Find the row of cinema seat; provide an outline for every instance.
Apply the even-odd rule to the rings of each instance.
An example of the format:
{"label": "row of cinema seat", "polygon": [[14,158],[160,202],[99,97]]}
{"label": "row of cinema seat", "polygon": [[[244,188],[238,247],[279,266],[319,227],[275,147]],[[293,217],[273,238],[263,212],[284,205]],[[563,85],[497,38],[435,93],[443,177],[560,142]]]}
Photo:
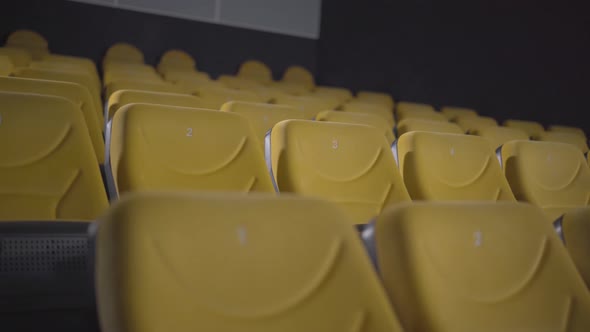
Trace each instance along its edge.
{"label": "row of cinema seat", "polygon": [[[534,123],[510,120],[502,125],[471,110],[447,107],[438,112],[428,105],[394,101],[389,95],[370,92],[351,93],[344,88],[316,87],[312,76],[298,67],[287,72],[283,80],[275,83],[267,67],[258,62],[245,62],[235,76],[223,76],[214,81],[196,69],[192,57],[174,50],[164,55],[157,69],[143,63],[143,55],[134,47],[120,43],[107,51],[103,64],[102,82],[90,60],[40,52],[22,42],[0,49],[37,59],[22,66],[11,66],[7,77],[0,77],[0,143],[1,161],[0,240],[0,318],[11,319],[17,311],[87,307],[91,316],[96,291],[103,331],[147,331],[164,329],[255,330],[297,330],[442,331],[528,328],[532,330],[588,330],[590,270],[588,255],[590,178],[585,133],[575,128],[554,126],[547,129]],[[18,74],[46,66],[50,76],[22,78]],[[94,240],[97,249],[96,290],[87,275],[94,276]],[[368,256],[353,229],[360,224]],[[87,235],[88,225],[99,217],[98,229]],[[105,169],[106,189],[102,181],[99,164]]]}

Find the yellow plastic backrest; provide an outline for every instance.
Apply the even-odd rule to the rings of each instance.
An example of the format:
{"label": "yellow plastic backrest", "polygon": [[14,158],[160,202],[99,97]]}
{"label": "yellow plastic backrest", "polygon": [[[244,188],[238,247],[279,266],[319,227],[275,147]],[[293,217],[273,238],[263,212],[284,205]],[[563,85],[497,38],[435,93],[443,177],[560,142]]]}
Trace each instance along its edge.
{"label": "yellow plastic backrest", "polygon": [[14,70],[14,66],[11,60],[8,56],[2,55],[0,55],[0,76],[9,76]]}
{"label": "yellow plastic backrest", "polygon": [[152,83],[163,83],[163,78],[158,74],[154,68],[148,65],[130,64],[125,66],[109,66],[109,68],[104,71],[104,80],[103,84],[105,87],[109,84],[118,81],[136,81]]}
{"label": "yellow plastic backrest", "polygon": [[36,32],[31,30],[16,30],[9,35],[6,41],[5,45],[11,47],[21,48],[26,50],[30,52],[33,57],[38,60],[49,54],[48,43],[46,39],[43,36]]}
{"label": "yellow plastic backrest", "polygon": [[394,99],[392,98],[390,94],[386,93],[379,92],[365,91],[359,91],[356,96],[356,100],[365,103],[374,103],[379,104],[388,108],[389,110],[393,110],[394,103]]}
{"label": "yellow plastic backrest", "polygon": [[111,170],[119,193],[156,190],[180,190],[225,191],[248,192],[255,191],[270,192],[274,191],[256,136],[247,119],[237,114],[202,109],[146,104],[132,104],[122,107],[115,115],[112,121],[109,152]]}
{"label": "yellow plastic backrest", "polygon": [[110,96],[108,103],[108,119],[110,119],[114,116],[115,112],[125,105],[133,103],[137,103],[154,104],[174,106],[185,107],[198,108],[202,106],[201,100],[196,96],[185,94],[167,93],[147,91],[137,90],[118,90]]}
{"label": "yellow plastic backrest", "polygon": [[228,88],[246,90],[252,90],[257,88],[262,87],[261,84],[255,81],[248,78],[239,77],[235,76],[227,75],[222,75],[218,77],[217,81],[221,83]]}
{"label": "yellow plastic backrest", "polygon": [[283,74],[282,81],[294,83],[301,84],[309,88],[313,88],[315,85],[315,81],[313,76],[311,72],[305,68],[301,66],[289,66]]}
{"label": "yellow plastic backrest", "polygon": [[515,195],[518,200],[529,202],[547,210],[551,217],[557,218],[562,212],[572,207],[588,205],[590,201],[590,170],[582,153],[575,147],[565,143],[522,141],[512,141],[503,145],[501,153],[505,174]]}
{"label": "yellow plastic backrest", "polygon": [[343,88],[328,86],[319,86],[314,89],[313,94],[319,96],[324,96],[333,97],[337,99],[340,103],[344,103],[352,99],[352,93],[350,90]]}
{"label": "yellow plastic backrest", "polygon": [[0,55],[9,57],[15,67],[27,67],[32,60],[31,54],[27,51],[23,49],[11,47],[0,47]]}
{"label": "yellow plastic backrest", "polygon": [[543,132],[536,138],[540,141],[551,142],[558,142],[570,144],[574,146],[584,153],[588,152],[588,146],[586,138],[576,133],[570,132],[558,132],[552,131],[554,132]]}
{"label": "yellow plastic backrest", "polygon": [[404,329],[408,331],[436,331],[440,332],[473,331],[489,332],[498,331],[590,331],[590,302],[589,293],[562,244],[543,213],[533,206],[521,203],[438,202],[397,205],[385,210],[376,222],[375,237],[377,259],[383,282]]}
{"label": "yellow plastic backrest", "polygon": [[365,223],[380,213],[384,206],[410,199],[396,166],[388,143],[381,131],[371,126],[326,122],[299,120],[287,120],[279,123],[273,127],[267,152],[267,160],[270,164],[276,185],[281,192],[291,192],[306,196],[321,197],[337,203],[345,210],[356,224]]}
{"label": "yellow plastic backrest", "polygon": [[448,118],[449,121],[454,121],[459,117],[478,116],[477,112],[474,109],[461,107],[447,106],[445,106],[441,108],[441,113]]}
{"label": "yellow plastic backrest", "polygon": [[519,129],[525,132],[530,137],[537,137],[544,132],[544,128],[540,123],[532,121],[527,121],[510,119],[504,121],[502,125],[506,127]]}
{"label": "yellow plastic backrest", "polygon": [[549,126],[548,131],[553,132],[569,132],[576,133],[586,138],[586,134],[585,133],[581,128],[569,126],[557,125],[553,125]]}
{"label": "yellow plastic backrest", "polygon": [[287,105],[280,105],[261,103],[255,103],[236,101],[231,101],[222,105],[221,110],[222,111],[237,113],[247,118],[253,127],[260,144],[262,150],[264,150],[264,145],[266,133],[277,123],[284,120],[293,119],[305,119],[304,113],[302,111],[295,107]]}
{"label": "yellow plastic backrest", "polygon": [[436,112],[433,106],[425,104],[414,103],[408,102],[399,102],[396,107],[397,120],[400,121],[407,119],[421,119],[435,121],[448,122],[448,120],[445,116],[438,112]]}
{"label": "yellow plastic backrest", "polygon": [[490,117],[479,116],[475,117],[469,115],[467,116],[461,116],[457,118],[455,122],[466,132],[470,133],[478,131],[486,127],[491,126],[499,126],[496,120]]}
{"label": "yellow plastic backrest", "polygon": [[261,102],[266,101],[262,97],[251,91],[239,90],[205,84],[197,87],[195,94],[201,98],[203,103],[203,108],[219,110],[223,104],[230,101]]}
{"label": "yellow plastic backrest", "polygon": [[415,131],[437,132],[440,133],[463,134],[462,129],[457,125],[453,123],[442,121],[430,120],[418,118],[408,118],[398,123],[397,128],[397,134],[400,136],[405,133]]}
{"label": "yellow plastic backrest", "polygon": [[0,220],[91,220],[99,216],[108,206],[106,195],[97,161],[82,114],[73,103],[63,98],[54,96],[0,92],[0,156]]}
{"label": "yellow plastic backrest", "polygon": [[88,76],[92,82],[93,86],[100,87],[101,83],[100,79],[97,75],[96,72],[92,71],[86,66],[76,63],[67,62],[59,61],[44,61],[34,61],[29,64],[29,67],[35,69],[50,70],[81,73]]}
{"label": "yellow plastic backrest", "polygon": [[477,135],[483,137],[489,141],[491,146],[494,150],[506,143],[510,141],[517,140],[528,140],[530,136],[524,131],[520,129],[508,127],[488,126],[472,132],[472,134]]}
{"label": "yellow plastic backrest", "polygon": [[272,73],[270,68],[265,64],[259,61],[255,60],[247,60],[241,64],[237,74],[237,76],[246,78],[254,80],[262,84],[268,84],[272,82]]}
{"label": "yellow plastic backrest", "polygon": [[126,43],[116,43],[109,48],[106,53],[104,57],[104,63],[113,62],[121,62],[138,63],[142,64],[145,62],[143,53],[136,46]]}
{"label": "yellow plastic backrest", "polygon": [[267,85],[268,86],[279,90],[288,95],[296,96],[300,96],[307,95],[311,94],[313,87],[311,87],[301,83],[284,81],[276,81],[278,82],[273,82]]}
{"label": "yellow plastic backrest", "polygon": [[489,200],[493,201],[504,200],[515,200],[498,162],[495,153],[491,148],[487,140],[478,136],[423,132],[410,132],[399,136],[397,144],[399,167],[410,196],[415,200]]}
{"label": "yellow plastic backrest", "polygon": [[565,214],[562,220],[562,234],[566,247],[580,274],[589,288],[590,286],[590,260],[588,260],[590,253],[590,241],[588,241],[588,236],[590,233],[590,207],[576,209]]}
{"label": "yellow plastic backrest", "polygon": [[215,331],[272,332],[319,331],[330,332],[353,331],[380,332],[402,332],[398,321],[358,238],[344,214],[338,208],[327,202],[291,196],[247,195],[202,193],[180,194],[134,194],[120,201],[99,223],[97,250],[97,286],[98,308],[101,326],[104,330],[136,332],[143,331]]}
{"label": "yellow plastic backrest", "polygon": [[135,90],[156,92],[169,93],[186,93],[182,88],[167,82],[135,81],[137,80],[118,80],[110,83],[106,86],[105,91],[105,100],[109,100],[112,94],[120,90]]}
{"label": "yellow plastic backrest", "polygon": [[392,128],[395,124],[392,110],[388,107],[378,103],[366,102],[362,102],[354,100],[345,104],[340,107],[343,111],[348,112],[370,114],[374,114],[380,116],[387,121],[387,122]]}
{"label": "yellow plastic backrest", "polygon": [[99,77],[95,62],[89,58],[75,56],[67,55],[54,54],[50,54],[43,58],[43,62],[61,63],[65,63],[74,64],[85,67],[88,71]]}
{"label": "yellow plastic backrest", "polygon": [[158,67],[158,72],[163,73],[171,69],[196,70],[196,63],[193,57],[185,51],[176,49],[172,49],[165,52],[162,56],[159,62]]}
{"label": "yellow plastic backrest", "polygon": [[328,98],[322,98],[307,96],[281,96],[276,99],[276,104],[282,104],[294,106],[298,108],[304,112],[306,119],[313,119],[319,112],[327,110],[334,110],[338,106],[338,102],[336,102],[332,99]]}
{"label": "yellow plastic backrest", "polygon": [[78,84],[65,82],[31,79],[11,77],[0,77],[0,91],[8,92],[37,94],[58,96],[70,100],[82,112],[97,159],[100,164],[104,163],[105,152],[102,131],[102,125],[92,102],[92,98],[88,90],[84,87]]}
{"label": "yellow plastic backrest", "polygon": [[183,71],[177,71],[169,70],[163,75],[165,80],[173,83],[186,82],[190,83],[191,82],[198,82],[196,83],[205,82],[210,82],[210,77],[207,73],[203,72],[189,71],[191,72]]}
{"label": "yellow plastic backrest", "polygon": [[382,131],[390,145],[394,142],[395,138],[392,127],[381,117],[375,114],[347,112],[341,111],[323,111],[318,113],[315,120],[320,121],[336,122],[354,124],[362,124],[372,126]]}
{"label": "yellow plastic backrest", "polygon": [[56,70],[43,69],[23,68],[15,72],[14,76],[19,77],[36,79],[58,81],[74,83],[78,84],[88,89],[88,90],[91,95],[94,108],[97,112],[100,121],[103,122],[102,101],[100,94],[100,88],[96,86],[90,75],[83,73],[74,71]]}

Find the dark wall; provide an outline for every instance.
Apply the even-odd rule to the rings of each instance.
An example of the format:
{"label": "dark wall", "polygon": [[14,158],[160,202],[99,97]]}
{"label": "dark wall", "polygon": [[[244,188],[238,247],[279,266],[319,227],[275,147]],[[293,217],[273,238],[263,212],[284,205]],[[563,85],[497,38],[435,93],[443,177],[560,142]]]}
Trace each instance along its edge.
{"label": "dark wall", "polygon": [[292,64],[300,64],[315,72],[316,45],[317,41],[308,39],[180,19],[60,0],[12,0],[4,5],[0,15],[0,41],[4,40],[11,31],[22,28],[33,29],[43,34],[48,40],[51,52],[90,57],[95,60],[100,60],[109,46],[116,42],[122,41],[129,42],[139,47],[145,53],[147,63],[155,64],[162,53],[171,48],[180,48],[186,50],[196,58],[198,69],[208,72],[214,76],[224,73],[235,73],[240,63],[250,58],[262,60],[270,66],[277,79],[281,75],[285,68]]}
{"label": "dark wall", "polygon": [[438,106],[448,104],[469,106],[500,119],[513,118],[536,119],[546,124],[559,123],[584,126],[590,134],[590,122],[581,120],[589,110],[587,97],[590,91],[590,21],[582,1],[508,0],[450,1],[424,0],[399,1],[385,0],[324,0],[320,42],[318,46],[318,79],[323,84],[341,84],[354,89],[371,89],[391,92],[396,99],[431,103]]}

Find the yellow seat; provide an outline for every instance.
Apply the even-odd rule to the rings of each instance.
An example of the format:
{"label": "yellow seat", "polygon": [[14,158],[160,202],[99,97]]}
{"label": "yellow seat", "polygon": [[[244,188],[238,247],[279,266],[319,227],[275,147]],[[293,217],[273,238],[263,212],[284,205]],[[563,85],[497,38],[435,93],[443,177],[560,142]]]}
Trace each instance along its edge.
{"label": "yellow seat", "polygon": [[306,119],[313,119],[319,112],[327,110],[334,110],[338,106],[338,102],[333,99],[327,98],[321,98],[309,96],[281,96],[276,99],[275,103],[294,106],[300,109],[304,112]]}
{"label": "yellow seat", "polygon": [[60,61],[44,61],[34,61],[29,64],[29,68],[35,69],[48,70],[70,72],[74,72],[82,74],[88,76],[92,82],[92,86],[101,87],[101,82],[99,77],[96,71],[92,71],[89,67],[76,63]]}
{"label": "yellow seat", "polygon": [[313,87],[308,86],[304,84],[295,82],[277,81],[278,82],[273,82],[267,86],[281,91],[285,94],[295,96],[300,96],[307,95],[311,94]]}
{"label": "yellow seat", "polygon": [[495,150],[504,144],[510,141],[517,140],[529,140],[529,135],[521,129],[506,127],[492,126],[488,126],[472,132],[472,134],[486,138],[490,142],[490,146]]}
{"label": "yellow seat", "polygon": [[503,174],[494,152],[486,139],[477,136],[423,132],[410,132],[400,136],[397,141],[397,152],[400,170],[406,186],[410,195],[413,200],[465,200],[487,200],[494,201],[515,199]]}
{"label": "yellow seat", "polygon": [[187,92],[180,87],[170,83],[166,82],[137,81],[132,80],[118,80],[108,84],[105,89],[105,100],[110,100],[111,96],[116,92],[122,90],[136,90],[153,92],[185,94]]}
{"label": "yellow seat", "polygon": [[342,104],[352,99],[352,92],[349,90],[344,88],[327,86],[318,86],[313,90],[313,95],[331,97],[337,99],[340,104]]}
{"label": "yellow seat", "polygon": [[367,103],[372,103],[381,105],[387,107],[389,111],[392,111],[394,106],[394,101],[390,94],[386,93],[379,92],[365,91],[359,91],[356,96],[356,100],[360,102]]}
{"label": "yellow seat", "polygon": [[261,87],[260,83],[250,79],[246,78],[228,75],[220,75],[216,80],[225,86],[225,87],[233,89],[246,90],[253,90]]}
{"label": "yellow seat", "polygon": [[260,103],[265,101],[264,98],[253,92],[244,90],[239,90],[204,84],[206,85],[195,86],[196,90],[194,94],[201,98],[203,103],[203,108],[219,110],[224,103],[232,101],[239,101]]}
{"label": "yellow seat", "polygon": [[9,76],[14,70],[14,66],[11,60],[8,56],[0,55],[0,76]]}
{"label": "yellow seat", "polygon": [[209,82],[211,81],[210,77],[207,73],[194,71],[174,71],[170,70],[163,74],[165,80],[169,82],[176,83],[180,83],[184,82],[189,83],[198,83]]}
{"label": "yellow seat", "polygon": [[299,84],[303,85],[311,90],[315,85],[315,81],[313,76],[311,72],[302,66],[298,66],[289,66],[283,74],[282,81],[292,83]]}
{"label": "yellow seat", "polygon": [[296,193],[300,195],[320,197],[335,202],[345,210],[356,225],[368,222],[380,213],[384,206],[408,200],[408,195],[394,161],[388,142],[380,130],[369,126],[327,122],[299,120],[286,120],[275,125],[269,135],[270,139],[266,147],[267,163],[279,191]]}
{"label": "yellow seat", "polygon": [[237,76],[253,80],[265,85],[271,83],[273,79],[271,69],[265,64],[259,61],[255,60],[247,60],[241,64],[238,71]]}
{"label": "yellow seat", "polygon": [[116,43],[111,46],[107,50],[103,59],[103,66],[108,63],[112,62],[135,63],[143,64],[145,62],[143,53],[135,46],[128,43],[124,43]]}
{"label": "yellow seat", "polygon": [[517,200],[529,202],[544,209],[553,221],[572,208],[588,205],[590,201],[590,170],[582,153],[578,149],[568,144],[551,142],[513,141],[503,145],[501,152],[504,171]]}
{"label": "yellow seat", "polygon": [[192,95],[186,94],[167,93],[137,90],[119,90],[112,94],[108,101],[107,115],[106,113],[104,117],[108,120],[112,119],[117,110],[126,105],[134,103],[154,104],[174,106],[185,107],[198,108],[202,106],[202,101],[197,97]]}
{"label": "yellow seat", "polygon": [[544,132],[544,128],[540,123],[532,121],[528,121],[518,120],[509,119],[504,121],[502,125],[506,127],[519,129],[523,131],[530,137],[536,138],[540,136]]}
{"label": "yellow seat", "polygon": [[586,207],[573,210],[565,214],[561,221],[561,226],[562,236],[566,247],[580,274],[589,288],[590,286],[590,261],[588,258],[590,255],[590,241],[588,241],[588,236],[590,233],[590,207]]}
{"label": "yellow seat", "polygon": [[238,114],[200,109],[148,104],[131,104],[125,106],[115,113],[108,136],[107,151],[107,183],[112,198],[127,192],[162,190],[183,191],[225,191],[248,192],[254,191],[275,192],[270,177],[265,167],[264,157],[253,129],[246,118]]}
{"label": "yellow seat", "polygon": [[445,116],[438,112],[436,112],[433,106],[425,104],[414,103],[408,102],[399,102],[396,107],[396,113],[398,122],[407,119],[419,119],[435,121],[448,122],[448,120]]}
{"label": "yellow seat", "polygon": [[336,122],[343,123],[368,125],[376,128],[382,131],[390,145],[394,142],[395,138],[392,127],[380,116],[373,114],[338,111],[322,111],[316,115],[315,120],[320,121]]}
{"label": "yellow seat", "polygon": [[431,331],[444,332],[467,331],[590,331],[590,296],[566,251],[542,211],[531,205],[513,202],[490,203],[482,202],[465,203],[441,202],[400,204],[387,209],[377,219],[373,231],[377,262],[383,283],[405,331]]}
{"label": "yellow seat", "polygon": [[95,110],[92,98],[87,88],[75,83],[10,77],[0,77],[0,91],[19,93],[27,93],[45,95],[51,95],[64,98],[72,102],[83,115],[88,131],[97,159],[100,164],[104,163],[105,152],[102,131],[102,125],[99,119],[97,110]]}
{"label": "yellow seat", "polygon": [[386,120],[390,127],[394,127],[395,123],[392,110],[388,107],[378,103],[368,102],[362,102],[355,100],[345,104],[340,107],[343,111],[348,112],[358,113],[371,114],[377,115],[381,117]]}
{"label": "yellow seat", "polygon": [[589,148],[586,139],[577,133],[571,132],[561,132],[552,131],[548,132],[543,132],[537,136],[538,141],[551,142],[559,142],[573,145],[574,146],[584,153],[588,152]]}
{"label": "yellow seat", "polygon": [[462,129],[457,125],[453,123],[433,120],[428,120],[417,118],[408,118],[398,123],[397,128],[397,135],[400,136],[408,132],[418,131],[435,132],[442,133],[459,134],[463,134]]}
{"label": "yellow seat", "polygon": [[180,70],[189,71],[196,71],[196,63],[193,57],[185,51],[176,49],[172,49],[165,52],[160,59],[157,69],[162,75],[168,71],[176,71]]}
{"label": "yellow seat", "polygon": [[23,49],[11,47],[0,47],[0,55],[9,57],[11,61],[15,67],[27,67],[32,60],[31,54],[27,51]]}
{"label": "yellow seat", "polygon": [[97,240],[97,295],[100,324],[104,331],[201,331],[284,332],[307,331],[338,332],[342,331],[401,332],[401,328],[357,235],[341,211],[328,202],[290,196],[282,196],[191,193],[187,194],[134,194],[122,200],[100,221]]}
{"label": "yellow seat", "polygon": [[455,122],[466,132],[471,134],[471,133],[479,131],[485,127],[494,126],[499,126],[496,120],[490,117],[479,116],[475,117],[467,115],[469,116],[461,116],[457,118]]}
{"label": "yellow seat", "polygon": [[5,45],[9,47],[21,48],[28,51],[32,55],[34,59],[39,60],[43,58],[49,54],[48,42],[43,36],[36,32],[31,30],[16,30],[9,35],[6,41]]}
{"label": "yellow seat", "polygon": [[553,125],[549,126],[548,131],[553,132],[567,132],[576,133],[580,135],[585,138],[586,138],[586,134],[585,133],[581,128],[569,126],[557,125]]}
{"label": "yellow seat", "polygon": [[87,74],[75,71],[42,69],[24,68],[17,70],[14,74],[14,76],[18,77],[35,79],[68,82],[78,84],[86,88],[89,92],[91,96],[93,105],[95,110],[101,123],[104,121],[102,109],[102,101],[100,95],[100,88],[95,85],[96,82]]}
{"label": "yellow seat", "polygon": [[126,64],[122,65],[119,63],[115,63],[118,65],[111,65],[106,68],[104,74],[103,86],[107,86],[111,83],[118,81],[137,81],[149,83],[164,83],[163,79],[152,66],[141,64]]}
{"label": "yellow seat", "polygon": [[0,219],[5,220],[93,220],[109,207],[98,164],[82,113],[72,102],[60,97],[43,95],[0,92],[0,118],[0,197]]}
{"label": "yellow seat", "polygon": [[477,112],[473,109],[461,107],[447,106],[445,106],[441,108],[441,113],[445,116],[446,116],[449,121],[455,121],[457,118],[462,117],[467,117],[471,116],[474,117],[478,116]]}
{"label": "yellow seat", "polygon": [[265,137],[268,131],[277,123],[284,120],[293,119],[304,119],[304,113],[295,107],[286,105],[280,105],[261,103],[255,103],[236,101],[231,101],[222,105],[221,110],[222,111],[237,113],[247,118],[253,127],[260,144],[262,150],[264,150]]}

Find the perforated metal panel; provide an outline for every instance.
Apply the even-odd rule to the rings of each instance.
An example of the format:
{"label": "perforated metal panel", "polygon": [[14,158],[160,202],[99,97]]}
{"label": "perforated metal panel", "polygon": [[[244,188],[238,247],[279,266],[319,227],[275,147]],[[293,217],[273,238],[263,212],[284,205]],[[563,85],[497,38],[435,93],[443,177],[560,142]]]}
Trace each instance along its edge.
{"label": "perforated metal panel", "polygon": [[73,236],[67,237],[35,236],[24,236],[20,237],[14,237],[0,238],[0,274],[45,273],[55,274],[83,272],[87,270],[88,239],[85,237],[77,237]]}

